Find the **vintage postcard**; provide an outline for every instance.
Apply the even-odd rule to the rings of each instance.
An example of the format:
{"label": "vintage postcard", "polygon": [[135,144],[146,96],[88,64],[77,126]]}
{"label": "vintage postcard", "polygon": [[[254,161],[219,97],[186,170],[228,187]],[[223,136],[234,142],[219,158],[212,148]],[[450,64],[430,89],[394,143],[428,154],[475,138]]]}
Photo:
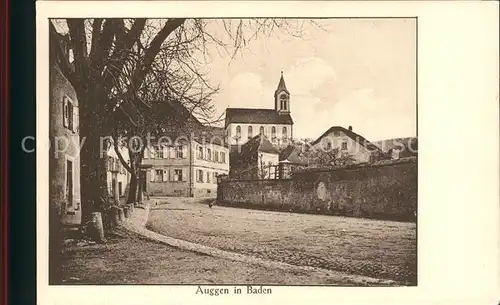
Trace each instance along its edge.
{"label": "vintage postcard", "polygon": [[[448,237],[456,210],[464,207],[456,193],[445,199],[442,191],[457,188],[445,177],[465,174],[451,171],[438,160],[469,154],[439,137],[454,127],[461,110],[474,122],[487,112],[462,109],[455,67],[449,64],[463,52],[452,47],[459,29],[452,31],[439,23],[461,23],[460,13],[470,12],[467,39],[475,39],[477,55],[492,60],[496,50],[487,49],[490,33],[481,32],[496,21],[481,5],[402,2],[389,5],[375,2],[342,3],[320,2],[42,2],[37,3],[37,50],[38,66],[37,137],[50,140],[37,144],[39,304],[165,304],[177,300],[185,303],[278,301],[328,303],[456,301],[476,296],[478,301],[494,301],[496,281],[473,286],[462,278],[480,276],[477,270],[456,263],[482,252],[481,262],[498,259],[498,245],[475,240],[475,248],[459,253],[442,249],[458,237]],[[490,193],[477,202],[468,202],[469,209],[459,211],[497,231],[488,241],[498,236],[498,223],[470,210],[494,196]],[[474,79],[470,92],[494,90],[495,69],[481,71],[486,83]],[[471,107],[491,108],[495,96],[484,94],[483,100],[467,101]],[[461,285],[477,290],[470,296],[449,293]],[[464,69],[488,68],[483,60],[478,65],[463,64]],[[450,276],[443,289],[433,286]],[[434,74],[442,64],[448,69]],[[458,9],[458,15],[444,11]]]}

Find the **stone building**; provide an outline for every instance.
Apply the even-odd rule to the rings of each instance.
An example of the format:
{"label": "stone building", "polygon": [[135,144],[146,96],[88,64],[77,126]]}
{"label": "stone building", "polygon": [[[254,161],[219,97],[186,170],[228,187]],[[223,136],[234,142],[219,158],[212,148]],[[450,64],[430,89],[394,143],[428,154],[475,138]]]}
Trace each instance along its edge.
{"label": "stone building", "polygon": [[63,74],[59,67],[60,60],[68,60],[59,58],[56,56],[51,56],[49,83],[50,83],[49,110],[50,108],[49,133],[51,144],[49,158],[49,178],[50,182],[49,195],[51,206],[57,208],[61,216],[61,221],[63,225],[79,225],[81,221],[80,169],[80,159],[79,155],[80,149],[78,100],[73,86]]}
{"label": "stone building", "polygon": [[382,152],[381,149],[358,134],[353,131],[351,125],[347,129],[340,126],[333,126],[324,133],[312,143],[314,149],[322,151],[330,151],[334,149],[338,149],[340,154],[345,154],[351,156],[353,160],[353,163],[361,163],[370,162],[374,153]]}
{"label": "stone building", "polygon": [[203,126],[199,124],[192,133],[187,133],[176,136],[166,136],[167,143],[157,143],[146,149],[142,165],[145,170],[143,189],[146,193],[153,196],[212,197],[216,197],[217,185],[217,176],[229,174],[229,149],[224,140],[224,132],[222,128]]}
{"label": "stone building", "polygon": [[[122,198],[128,196],[128,189],[131,175],[122,164],[118,157],[117,153],[113,147],[112,147],[107,150],[106,175],[108,196],[117,202]],[[128,152],[126,147],[120,148],[120,152],[125,162],[129,163],[129,157]]]}
{"label": "stone building", "polygon": [[269,140],[265,135],[257,135],[241,146],[240,151],[233,151],[231,158],[232,160],[229,177],[236,179],[274,179],[278,178],[279,154],[278,150]]}
{"label": "stone building", "polygon": [[274,109],[235,108],[227,108],[225,118],[225,128],[227,139],[227,143],[232,146],[242,145],[257,135],[261,134],[266,136],[272,144],[278,147],[285,147],[290,143],[293,136],[293,121],[291,116],[290,103],[290,93],[287,88],[282,73],[280,80],[274,95]]}

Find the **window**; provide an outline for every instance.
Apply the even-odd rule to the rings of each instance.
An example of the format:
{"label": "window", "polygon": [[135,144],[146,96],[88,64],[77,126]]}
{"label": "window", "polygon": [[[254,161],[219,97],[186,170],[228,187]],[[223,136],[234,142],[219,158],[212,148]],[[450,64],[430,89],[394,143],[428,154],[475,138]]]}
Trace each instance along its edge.
{"label": "window", "polygon": [[63,124],[64,126],[72,131],[74,131],[74,107],[73,103],[70,98],[65,96],[63,99]]}
{"label": "window", "polygon": [[198,157],[199,159],[203,159],[203,148],[202,146],[198,146]]}
{"label": "window", "polygon": [[202,184],[203,180],[203,172],[202,170],[198,170],[197,173],[197,182],[201,182]]}
{"label": "window", "polygon": [[206,174],[207,178],[206,182],[209,183],[210,183],[210,172],[207,171],[206,173],[207,175]]}
{"label": "window", "polygon": [[285,141],[288,137],[287,132],[287,127],[283,127],[282,130],[282,137]]}
{"label": "window", "polygon": [[259,134],[262,135],[264,135],[264,128],[262,125],[259,130]]}
{"label": "window", "polygon": [[155,157],[158,159],[162,159],[164,158],[164,154],[163,147],[159,146],[158,145],[155,149]]}
{"label": "window", "polygon": [[163,170],[155,170],[155,177],[154,181],[157,182],[162,182],[163,180]]}
{"label": "window", "polygon": [[276,137],[276,129],[273,125],[271,133],[271,138],[274,140]]}
{"label": "window", "polygon": [[329,142],[327,144],[327,149],[328,151],[332,150],[332,144],[333,143]]}
{"label": "window", "polygon": [[239,139],[241,136],[241,127],[238,125],[236,128],[236,137]]}
{"label": "window", "polygon": [[287,110],[287,100],[285,95],[282,95],[281,98],[280,102],[281,106],[280,104],[281,107],[279,107],[283,110]]}
{"label": "window", "polygon": [[211,149],[207,148],[207,160],[211,161],[212,159],[212,153]]}
{"label": "window", "polygon": [[219,162],[219,155],[218,151],[214,151],[214,160],[215,162]]}
{"label": "window", "polygon": [[248,139],[251,139],[253,135],[253,131],[252,126],[248,126]]}
{"label": "window", "polygon": [[342,142],[341,150],[342,149],[343,150],[347,150],[347,142]]}
{"label": "window", "polygon": [[177,152],[176,157],[179,158],[184,158],[183,150],[183,146],[177,146]]}
{"label": "window", "polygon": [[174,172],[174,181],[183,181],[183,179],[182,170],[178,169],[175,169]]}
{"label": "window", "polygon": [[225,152],[220,152],[220,159],[222,160],[219,160],[223,163],[226,163]]}
{"label": "window", "polygon": [[217,173],[215,172],[213,172],[213,183],[217,183]]}

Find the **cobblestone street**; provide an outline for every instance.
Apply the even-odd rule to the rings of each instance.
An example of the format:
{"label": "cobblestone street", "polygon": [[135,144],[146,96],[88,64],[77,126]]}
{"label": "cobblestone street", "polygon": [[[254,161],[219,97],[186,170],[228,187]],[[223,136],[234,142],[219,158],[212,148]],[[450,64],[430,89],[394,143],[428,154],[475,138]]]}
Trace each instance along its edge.
{"label": "cobblestone street", "polygon": [[[147,229],[172,237],[260,258],[302,266],[310,266],[377,278],[394,280],[404,285],[416,285],[416,223],[394,222],[342,217],[265,211],[215,206],[210,210],[206,201],[187,198],[156,198],[157,205],[152,206],[147,225]],[[285,282],[282,284],[295,284]]]}

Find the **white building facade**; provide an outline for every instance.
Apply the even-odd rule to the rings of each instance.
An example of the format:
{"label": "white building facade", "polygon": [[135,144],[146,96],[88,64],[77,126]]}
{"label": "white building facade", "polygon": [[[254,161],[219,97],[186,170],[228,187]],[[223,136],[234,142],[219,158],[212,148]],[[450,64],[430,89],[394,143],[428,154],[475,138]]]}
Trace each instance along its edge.
{"label": "white building facade", "polygon": [[226,141],[231,146],[243,145],[249,140],[258,135],[265,135],[274,146],[281,147],[285,147],[290,144],[293,137],[293,122],[290,109],[290,93],[287,88],[282,73],[279,83],[274,95],[274,109],[240,108],[227,108],[226,111],[225,125]]}

